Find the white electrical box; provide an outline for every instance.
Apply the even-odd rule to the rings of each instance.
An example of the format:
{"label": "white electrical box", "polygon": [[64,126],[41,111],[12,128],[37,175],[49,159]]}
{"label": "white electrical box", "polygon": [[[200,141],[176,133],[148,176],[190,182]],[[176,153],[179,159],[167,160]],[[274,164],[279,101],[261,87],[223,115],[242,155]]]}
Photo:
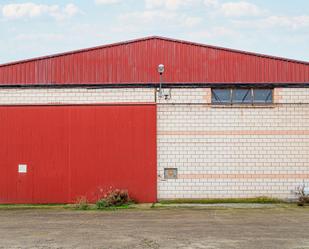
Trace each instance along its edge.
{"label": "white electrical box", "polygon": [[18,173],[27,173],[27,165],[25,164],[19,164],[18,167]]}

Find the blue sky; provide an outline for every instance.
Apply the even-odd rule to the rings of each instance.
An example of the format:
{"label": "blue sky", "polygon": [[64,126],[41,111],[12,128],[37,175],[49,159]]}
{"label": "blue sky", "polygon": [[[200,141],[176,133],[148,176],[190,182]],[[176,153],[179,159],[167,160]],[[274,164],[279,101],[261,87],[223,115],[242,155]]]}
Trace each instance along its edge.
{"label": "blue sky", "polygon": [[55,1],[40,0],[14,1],[0,0],[0,63],[12,61],[88,47],[153,35],[158,35],[232,48],[309,61],[309,0],[303,0],[198,0],[87,0]]}

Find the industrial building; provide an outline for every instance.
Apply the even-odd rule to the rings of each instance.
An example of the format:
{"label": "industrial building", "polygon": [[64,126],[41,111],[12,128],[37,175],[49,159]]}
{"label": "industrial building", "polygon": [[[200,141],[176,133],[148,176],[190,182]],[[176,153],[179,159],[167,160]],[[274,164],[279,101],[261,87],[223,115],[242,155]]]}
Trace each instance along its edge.
{"label": "industrial building", "polygon": [[101,192],[111,187],[128,189],[131,197],[140,202],[154,202],[158,199],[191,198],[242,198],[264,196],[287,199],[293,198],[295,189],[302,184],[309,185],[309,62],[294,60],[160,37],[150,37],[140,39],[5,64],[0,66],[0,203],[71,203],[81,195],[94,202]]}

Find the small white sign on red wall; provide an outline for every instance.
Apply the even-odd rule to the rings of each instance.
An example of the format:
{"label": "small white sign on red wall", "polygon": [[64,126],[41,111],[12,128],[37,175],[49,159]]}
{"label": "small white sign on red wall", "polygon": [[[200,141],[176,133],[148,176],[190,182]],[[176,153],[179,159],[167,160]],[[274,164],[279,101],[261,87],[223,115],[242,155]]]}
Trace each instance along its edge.
{"label": "small white sign on red wall", "polygon": [[18,167],[18,173],[27,173],[27,165],[25,164],[19,164]]}

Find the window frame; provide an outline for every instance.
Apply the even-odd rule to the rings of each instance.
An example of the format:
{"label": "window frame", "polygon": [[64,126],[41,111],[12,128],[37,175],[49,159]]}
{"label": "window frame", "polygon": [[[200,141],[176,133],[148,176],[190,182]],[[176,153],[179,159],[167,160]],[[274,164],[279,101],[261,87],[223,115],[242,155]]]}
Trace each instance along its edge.
{"label": "window frame", "polygon": [[[253,89],[251,88],[231,88],[231,104],[236,105],[244,105],[253,104],[254,97],[253,93]],[[246,90],[250,91],[251,95],[251,101],[249,102],[235,102],[234,98],[234,94],[236,91],[237,90]]]}
{"label": "window frame", "polygon": [[224,90],[229,90],[230,92],[230,98],[229,102],[221,102],[213,103],[213,94],[214,94],[213,92],[214,88],[211,88],[211,102],[212,104],[221,105],[228,105],[232,104],[232,92],[230,88],[215,88],[217,91],[217,89]]}
{"label": "window frame", "polygon": [[[252,88],[253,92],[252,93],[252,100],[253,104],[257,105],[261,104],[262,105],[270,105],[274,103],[274,88]],[[269,102],[255,102],[255,93],[254,95],[255,91],[253,90],[271,90],[271,101]]]}
{"label": "window frame", "polygon": [[[215,87],[211,88],[211,104],[214,105],[226,105],[231,106],[235,105],[237,106],[256,105],[268,106],[274,104],[274,88],[261,87],[238,87],[232,86],[234,87]],[[251,90],[251,101],[249,102],[235,102],[234,97],[234,91],[236,91],[237,90]],[[212,100],[214,100],[213,96],[214,94],[214,90],[219,90],[217,89],[225,90],[229,90],[230,92],[230,101],[228,102],[215,102]],[[266,102],[255,102],[255,90],[270,90],[271,92],[271,100],[270,102],[264,101]]]}

